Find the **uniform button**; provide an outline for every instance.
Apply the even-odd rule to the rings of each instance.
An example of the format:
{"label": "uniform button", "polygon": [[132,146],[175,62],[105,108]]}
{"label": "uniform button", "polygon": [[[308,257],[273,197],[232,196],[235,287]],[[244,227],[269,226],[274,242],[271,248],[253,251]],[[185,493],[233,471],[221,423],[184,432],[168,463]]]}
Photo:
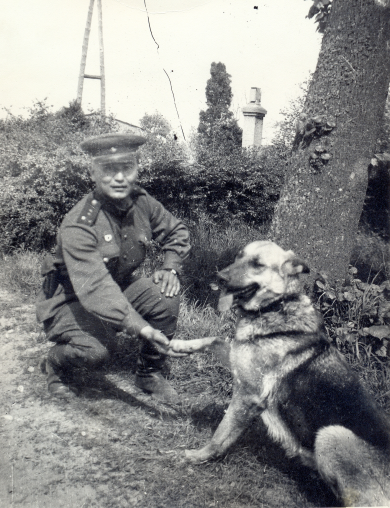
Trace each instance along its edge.
{"label": "uniform button", "polygon": [[98,201],[94,199],[94,200],[91,201],[91,203],[94,207],[95,206],[98,204]]}
{"label": "uniform button", "polygon": [[125,239],[127,239],[128,235],[126,234],[124,234],[123,237]]}
{"label": "uniform button", "polygon": [[87,219],[85,218],[87,217],[83,216],[82,215],[81,220],[85,221]]}
{"label": "uniform button", "polygon": [[123,259],[127,260],[125,259],[127,259],[127,255],[123,255]]}
{"label": "uniform button", "polygon": [[106,257],[104,257],[103,260],[106,264],[108,262],[108,258]]}

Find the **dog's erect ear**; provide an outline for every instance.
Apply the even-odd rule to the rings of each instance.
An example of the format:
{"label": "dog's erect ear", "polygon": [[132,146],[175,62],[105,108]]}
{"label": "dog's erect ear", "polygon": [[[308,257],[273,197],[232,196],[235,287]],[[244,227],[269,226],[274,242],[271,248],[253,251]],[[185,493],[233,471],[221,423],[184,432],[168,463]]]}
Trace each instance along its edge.
{"label": "dog's erect ear", "polygon": [[300,273],[309,273],[310,270],[307,264],[302,260],[294,255],[292,251],[288,251],[291,252],[291,258],[287,260],[282,264],[281,269],[282,273],[286,275],[296,275]]}

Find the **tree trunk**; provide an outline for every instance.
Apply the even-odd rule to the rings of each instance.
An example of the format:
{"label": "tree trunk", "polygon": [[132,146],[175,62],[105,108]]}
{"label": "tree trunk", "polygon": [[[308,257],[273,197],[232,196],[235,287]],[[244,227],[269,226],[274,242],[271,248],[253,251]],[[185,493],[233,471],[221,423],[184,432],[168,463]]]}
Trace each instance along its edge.
{"label": "tree trunk", "polygon": [[286,181],[275,214],[270,233],[271,238],[285,248],[292,249],[310,264],[312,271],[311,284],[318,273],[328,276],[330,282],[343,279],[346,275],[366,192],[368,176],[368,166],[374,150],[385,106],[390,76],[390,53],[389,49],[390,23],[389,9],[377,6],[373,0],[334,0],[317,65],[307,96],[302,117],[298,123],[294,150],[287,173]]}

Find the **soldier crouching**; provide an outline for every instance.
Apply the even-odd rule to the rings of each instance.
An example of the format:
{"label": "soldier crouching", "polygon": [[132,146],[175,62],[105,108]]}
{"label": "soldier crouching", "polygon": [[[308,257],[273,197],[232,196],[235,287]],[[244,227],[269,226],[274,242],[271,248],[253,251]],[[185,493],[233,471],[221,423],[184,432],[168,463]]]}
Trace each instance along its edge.
{"label": "soldier crouching", "polygon": [[[44,362],[44,369],[47,374],[48,390],[53,396],[69,398],[78,393],[74,375],[80,367],[94,369],[106,362],[120,330],[141,340],[135,380],[136,386],[167,402],[177,401],[177,393],[163,376],[162,371],[166,355],[183,356],[172,352],[167,346],[175,333],[179,310],[180,272],[182,262],[190,250],[188,229],[143,189],[136,184],[138,173],[138,147],[146,141],[144,137],[126,134],[107,134],[87,140],[80,147],[92,157],[91,176],[96,189],[75,205],[65,217],[58,232],[55,254],[46,258],[42,268],[44,282],[36,303],[38,321],[43,323],[47,338],[55,343]],[[164,256],[163,266],[149,279],[134,276],[134,270],[145,260],[147,243],[153,239],[161,245]]]}

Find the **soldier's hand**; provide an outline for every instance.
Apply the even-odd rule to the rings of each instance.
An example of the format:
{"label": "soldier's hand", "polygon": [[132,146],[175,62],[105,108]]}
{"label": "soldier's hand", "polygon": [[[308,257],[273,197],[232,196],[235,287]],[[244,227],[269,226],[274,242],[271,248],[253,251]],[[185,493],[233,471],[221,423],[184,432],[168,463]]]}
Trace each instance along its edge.
{"label": "soldier's hand", "polygon": [[152,278],[155,284],[161,283],[161,293],[165,293],[166,297],[172,297],[178,295],[180,288],[180,281],[178,276],[167,270],[158,270],[153,274]]}
{"label": "soldier's hand", "polygon": [[186,353],[178,353],[169,348],[169,339],[160,331],[156,329],[149,325],[141,329],[140,333],[140,337],[148,341],[156,348],[158,352],[169,356],[176,357],[183,357],[189,355]]}

